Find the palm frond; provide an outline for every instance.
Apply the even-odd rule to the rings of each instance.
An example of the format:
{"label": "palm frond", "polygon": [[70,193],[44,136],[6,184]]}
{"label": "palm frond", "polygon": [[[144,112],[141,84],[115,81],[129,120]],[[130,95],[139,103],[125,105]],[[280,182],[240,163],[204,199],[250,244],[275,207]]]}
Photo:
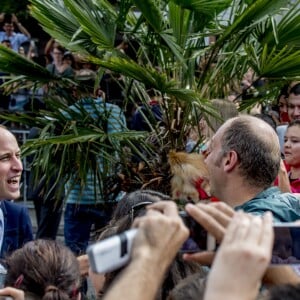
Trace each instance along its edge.
{"label": "palm frond", "polygon": [[92,41],[98,48],[103,49],[110,49],[114,47],[115,34],[116,26],[116,14],[110,10],[107,9],[103,10],[99,10],[99,6],[94,5],[93,1],[89,0],[83,2],[81,1],[65,0],[65,5],[69,10],[71,14],[77,18],[79,24],[82,31],[89,35]]}
{"label": "palm frond", "polygon": [[29,60],[21,55],[2,45],[0,45],[0,71],[8,73],[12,73],[16,75],[22,75],[21,79],[23,80],[29,78],[32,80],[43,82],[47,82],[51,80],[57,80],[58,78],[50,73],[47,69],[34,62],[31,60]]}

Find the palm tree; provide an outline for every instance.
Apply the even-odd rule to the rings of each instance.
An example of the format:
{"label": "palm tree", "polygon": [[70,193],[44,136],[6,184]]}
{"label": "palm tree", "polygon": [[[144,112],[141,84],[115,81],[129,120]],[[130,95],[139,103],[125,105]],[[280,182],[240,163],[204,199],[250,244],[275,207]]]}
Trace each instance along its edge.
{"label": "palm tree", "polygon": [[[74,165],[83,182],[88,168],[94,168],[92,163],[99,152],[108,161],[114,162],[115,158],[111,150],[117,149],[124,172],[130,179],[130,190],[153,183],[168,181],[167,154],[170,149],[184,149],[184,137],[186,128],[198,123],[199,119],[210,114],[218,118],[219,114],[210,107],[209,99],[227,97],[232,90],[239,90],[239,85],[245,73],[250,69],[254,72],[256,81],[264,78],[266,92],[259,97],[251,99],[242,105],[242,110],[258,102],[267,102],[273,99],[283,82],[297,79],[299,75],[300,59],[300,38],[298,29],[300,25],[299,1],[273,0],[120,0],[112,6],[108,0],[31,0],[30,10],[33,17],[37,19],[45,31],[74,53],[79,53],[88,60],[98,65],[98,84],[106,69],[122,75],[125,95],[124,106],[134,102],[137,96],[141,102],[147,103],[146,89],[151,88],[162,94],[162,105],[164,113],[164,130],[151,125],[151,133],[129,131],[109,136],[88,118],[82,115],[81,122],[71,122],[60,112],[75,100],[62,92],[72,84],[80,87],[80,83],[66,78],[59,78],[52,75],[43,68],[0,46],[0,70],[15,74],[10,81],[6,83],[6,89],[13,83],[25,84],[36,88],[48,82],[50,88],[46,98],[47,110],[36,111],[31,115],[18,114],[14,116],[2,113],[3,118],[21,122],[29,126],[36,126],[42,129],[40,137],[23,145],[24,155],[36,154],[34,166],[38,173],[56,174],[57,181],[64,180],[74,171]],[[113,44],[120,33],[134,51],[134,58],[127,55]],[[140,172],[128,160],[128,153],[140,156],[147,166]],[[214,43],[207,42],[210,37],[216,38]],[[148,141],[152,141],[155,136],[155,146]]]}

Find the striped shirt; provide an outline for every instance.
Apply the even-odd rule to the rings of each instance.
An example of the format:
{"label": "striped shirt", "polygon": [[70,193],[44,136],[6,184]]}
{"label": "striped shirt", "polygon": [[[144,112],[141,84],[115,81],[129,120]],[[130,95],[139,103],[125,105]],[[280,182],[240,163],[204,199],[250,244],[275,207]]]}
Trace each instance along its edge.
{"label": "striped shirt", "polygon": [[[72,110],[79,113],[83,111],[87,112],[92,118],[99,121],[99,126],[104,132],[108,134],[120,132],[126,130],[126,123],[124,114],[117,105],[106,103],[100,98],[95,99],[91,98],[87,98],[81,100],[77,103],[69,107]],[[103,185],[99,181],[96,174],[91,171],[87,173],[86,184],[83,188],[80,186],[80,182],[75,182],[74,178],[69,180],[66,185],[66,202],[72,204],[95,204],[104,203],[105,200],[114,200],[112,199],[103,199],[103,195],[102,191]],[[111,174],[115,173],[115,168],[111,165],[109,166],[110,170],[107,169],[107,164],[105,167],[103,158],[100,155],[97,159],[98,163],[98,169],[100,174],[105,172],[105,174],[109,173]],[[116,161],[118,156],[115,154]]]}

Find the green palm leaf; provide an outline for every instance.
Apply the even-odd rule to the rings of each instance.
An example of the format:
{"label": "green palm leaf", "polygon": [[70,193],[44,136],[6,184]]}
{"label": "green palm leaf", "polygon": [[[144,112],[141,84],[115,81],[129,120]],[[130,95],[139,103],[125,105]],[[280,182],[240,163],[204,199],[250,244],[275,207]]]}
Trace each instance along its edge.
{"label": "green palm leaf", "polygon": [[232,1],[230,0],[171,0],[180,6],[200,14],[205,15],[212,17],[213,17],[223,11],[231,5]]}
{"label": "green palm leaf", "polygon": [[43,82],[47,82],[50,80],[57,80],[58,78],[50,73],[47,69],[32,61],[22,56],[8,48],[7,48],[0,44],[0,70],[3,72],[12,73],[16,75],[22,75],[22,80],[29,78],[32,80]]}
{"label": "green palm leaf", "polygon": [[266,19],[269,15],[273,15],[279,12],[282,7],[287,7],[290,1],[286,0],[273,0],[271,6],[269,0],[258,0],[253,2],[239,15],[235,18],[231,25],[227,27],[221,37],[217,40],[216,46],[222,45],[226,41],[231,39],[235,37],[235,35],[240,35],[246,32],[244,35],[244,39],[239,42],[240,43],[235,46],[239,46],[241,42],[245,39],[257,24],[258,23]]}
{"label": "green palm leaf", "polygon": [[89,0],[84,1],[65,0],[65,5],[69,10],[71,14],[77,18],[79,24],[83,31],[91,37],[91,41],[95,44],[100,48],[103,49],[107,48],[110,49],[114,47],[114,43],[116,26],[116,14],[110,10],[107,9],[103,10],[99,10],[100,7],[94,5],[93,1]]}
{"label": "green palm leaf", "polygon": [[164,25],[164,16],[163,18],[164,6],[165,2],[164,1],[156,0],[133,0],[134,3],[142,14],[142,15],[156,32],[158,33],[164,30],[165,26]]}

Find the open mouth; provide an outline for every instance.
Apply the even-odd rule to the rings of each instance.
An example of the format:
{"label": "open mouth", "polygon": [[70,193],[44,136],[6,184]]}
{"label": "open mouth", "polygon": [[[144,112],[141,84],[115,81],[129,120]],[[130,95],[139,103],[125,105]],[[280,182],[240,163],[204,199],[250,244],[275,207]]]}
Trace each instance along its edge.
{"label": "open mouth", "polygon": [[8,185],[9,184],[18,184],[19,182],[19,177],[14,177],[7,180]]}

